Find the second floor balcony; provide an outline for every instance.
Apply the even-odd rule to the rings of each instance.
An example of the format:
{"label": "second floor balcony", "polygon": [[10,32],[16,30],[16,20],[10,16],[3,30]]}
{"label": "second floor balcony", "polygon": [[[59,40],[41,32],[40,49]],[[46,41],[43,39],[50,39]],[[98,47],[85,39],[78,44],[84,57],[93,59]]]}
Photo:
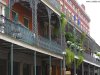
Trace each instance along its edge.
{"label": "second floor balcony", "polygon": [[[37,46],[44,49],[44,50],[48,50],[48,51],[56,53],[62,55],[63,49],[61,45],[62,40],[61,39],[60,22],[59,17],[58,19],[58,15],[57,15],[51,10],[50,12],[50,9],[45,5],[41,2],[37,4],[37,8],[36,15],[32,15],[34,14],[34,12],[30,6],[28,2],[24,1],[20,2],[17,3],[16,4],[16,1],[12,7],[12,9],[9,9],[9,8],[5,6],[5,16],[1,15],[0,16],[0,33],[4,34],[10,37],[15,38],[24,42],[33,46]],[[36,20],[37,21],[33,21],[33,16],[35,16],[35,18],[38,18],[34,20]],[[34,26],[34,22],[36,23]],[[49,12],[51,13],[48,13]]]}
{"label": "second floor balcony", "polygon": [[8,36],[16,39],[24,42],[31,45],[40,47],[41,48],[48,50],[51,52],[52,52],[56,53],[61,54],[63,50],[62,49],[61,45],[57,44],[57,42],[52,40],[51,41],[48,39],[41,36],[38,36],[38,40],[37,38],[35,34],[36,33],[34,33],[25,27],[20,24],[16,23],[11,21],[5,17],[1,15],[0,16],[0,21],[1,19],[0,24],[0,33],[4,34]]}

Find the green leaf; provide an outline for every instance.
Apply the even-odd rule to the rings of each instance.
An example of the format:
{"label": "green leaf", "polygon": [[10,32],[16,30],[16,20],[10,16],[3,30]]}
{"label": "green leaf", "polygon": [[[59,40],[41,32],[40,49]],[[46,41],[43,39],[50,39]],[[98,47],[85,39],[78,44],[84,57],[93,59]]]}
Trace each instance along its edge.
{"label": "green leaf", "polygon": [[69,69],[70,67],[71,69],[71,64],[73,63],[74,59],[74,54],[68,47],[66,50],[66,63]]}
{"label": "green leaf", "polygon": [[77,62],[76,60],[76,66],[77,70],[78,68],[82,63],[84,59],[84,56],[83,58],[82,53],[81,55],[79,51]]}
{"label": "green leaf", "polygon": [[67,19],[65,18],[65,14],[63,12],[61,15],[61,27],[64,34],[65,32],[65,28],[67,24]]}

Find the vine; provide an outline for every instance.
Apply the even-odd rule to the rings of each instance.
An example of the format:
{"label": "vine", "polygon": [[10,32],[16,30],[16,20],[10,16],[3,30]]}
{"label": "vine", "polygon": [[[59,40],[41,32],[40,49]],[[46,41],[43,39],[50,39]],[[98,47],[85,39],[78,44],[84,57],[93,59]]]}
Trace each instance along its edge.
{"label": "vine", "polygon": [[65,35],[65,28],[67,24],[67,19],[64,17],[66,17],[64,13],[61,13],[61,25],[62,31]]}

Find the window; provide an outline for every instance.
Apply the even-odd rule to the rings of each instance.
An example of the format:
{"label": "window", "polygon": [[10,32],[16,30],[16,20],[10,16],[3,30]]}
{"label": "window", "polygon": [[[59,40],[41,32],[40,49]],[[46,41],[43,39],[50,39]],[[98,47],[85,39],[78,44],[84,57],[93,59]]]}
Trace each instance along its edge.
{"label": "window", "polygon": [[29,22],[28,18],[24,17],[24,23],[25,27],[29,28]]}
{"label": "window", "polygon": [[12,11],[12,20],[16,22],[18,21],[18,14],[14,11]]}
{"label": "window", "polygon": [[74,15],[74,21],[76,21],[76,15]]}
{"label": "window", "polygon": [[80,24],[80,20],[79,18],[77,23],[78,23],[79,26]]}

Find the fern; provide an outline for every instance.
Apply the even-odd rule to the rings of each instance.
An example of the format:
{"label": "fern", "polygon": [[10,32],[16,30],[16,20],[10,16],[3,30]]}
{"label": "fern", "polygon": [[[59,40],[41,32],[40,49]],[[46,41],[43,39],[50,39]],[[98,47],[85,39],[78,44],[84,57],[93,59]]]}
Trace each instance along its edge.
{"label": "fern", "polygon": [[73,63],[74,59],[74,53],[69,49],[71,48],[67,48],[66,51],[66,63],[69,69],[70,67],[71,69],[71,64]]}

